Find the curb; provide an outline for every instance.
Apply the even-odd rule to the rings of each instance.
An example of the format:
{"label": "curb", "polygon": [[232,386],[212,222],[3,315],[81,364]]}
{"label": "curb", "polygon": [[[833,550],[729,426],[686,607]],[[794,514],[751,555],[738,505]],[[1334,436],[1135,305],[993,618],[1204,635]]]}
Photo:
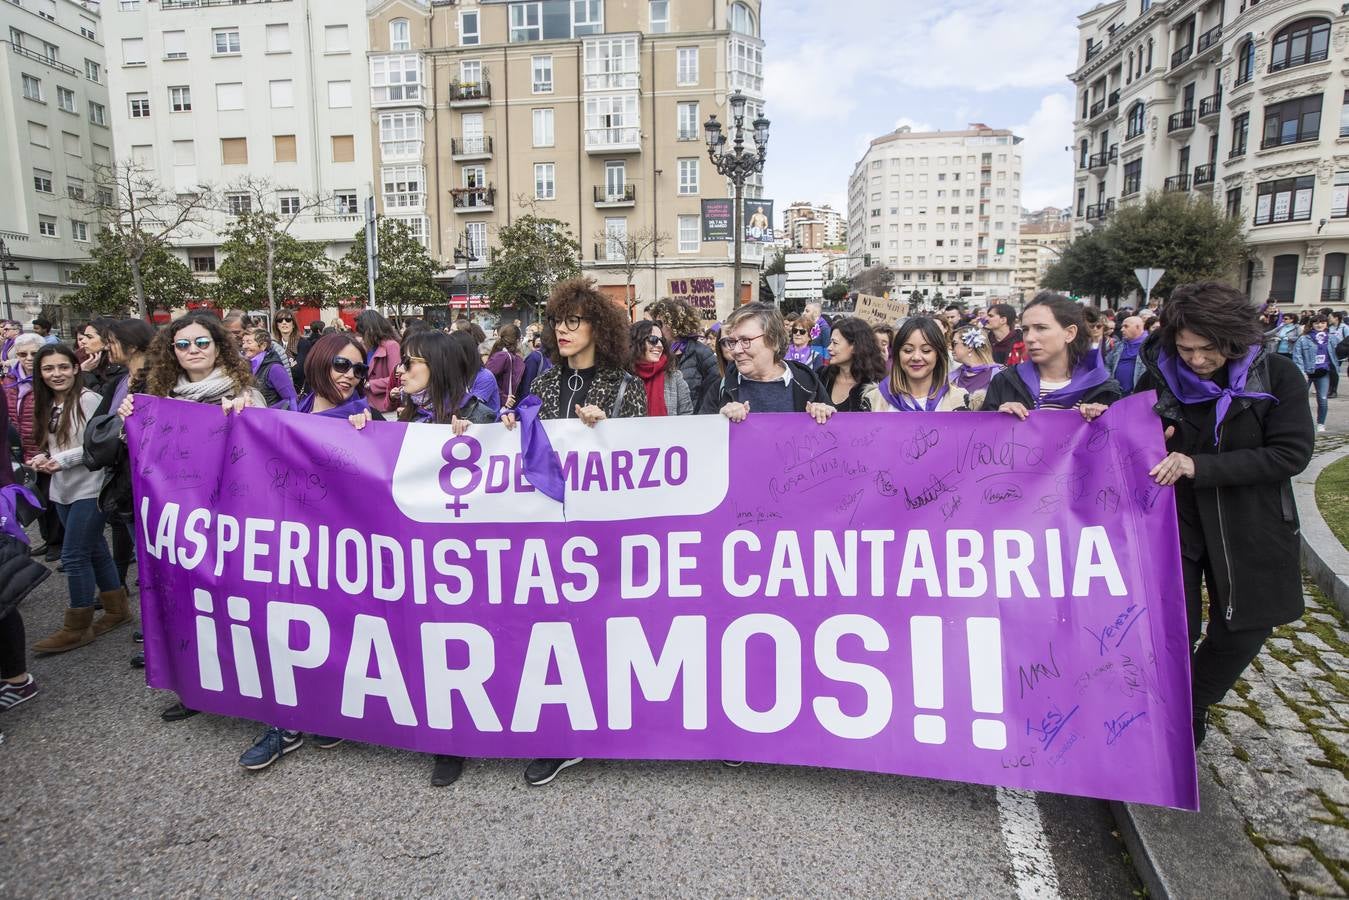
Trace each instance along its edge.
{"label": "curb", "polygon": [[1135,869],[1151,898],[1159,900],[1211,900],[1215,897],[1240,897],[1244,900],[1287,899],[1288,890],[1262,853],[1247,837],[1245,820],[1223,788],[1218,785],[1202,762],[1199,766],[1200,813],[1112,801],[1110,807]]}
{"label": "curb", "polygon": [[1307,572],[1322,592],[1334,602],[1344,616],[1349,617],[1349,552],[1330,530],[1317,506],[1315,496],[1315,482],[1325,468],[1349,455],[1349,445],[1326,453],[1313,459],[1305,471],[1293,478],[1292,482],[1301,524],[1302,563]]}

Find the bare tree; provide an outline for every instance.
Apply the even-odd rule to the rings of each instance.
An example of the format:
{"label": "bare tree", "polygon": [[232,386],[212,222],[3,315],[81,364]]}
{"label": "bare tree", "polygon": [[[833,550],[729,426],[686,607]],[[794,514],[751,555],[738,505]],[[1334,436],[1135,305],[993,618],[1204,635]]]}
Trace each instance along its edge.
{"label": "bare tree", "polygon": [[115,241],[130,270],[137,315],[144,319],[148,313],[142,265],[156,248],[167,247],[174,238],[191,235],[215,204],[215,195],[210,185],[200,185],[190,192],[178,193],[160,184],[151,169],[138,162],[127,161],[117,164],[95,166],[95,194],[82,202],[94,211],[102,226],[114,235]]}
{"label": "bare tree", "polygon": [[626,278],[625,305],[630,318],[634,316],[639,300],[634,294],[633,287],[636,271],[644,265],[648,259],[658,257],[664,244],[669,241],[669,235],[647,225],[621,239],[602,229],[596,232],[595,237],[603,246],[606,256],[619,262]]}

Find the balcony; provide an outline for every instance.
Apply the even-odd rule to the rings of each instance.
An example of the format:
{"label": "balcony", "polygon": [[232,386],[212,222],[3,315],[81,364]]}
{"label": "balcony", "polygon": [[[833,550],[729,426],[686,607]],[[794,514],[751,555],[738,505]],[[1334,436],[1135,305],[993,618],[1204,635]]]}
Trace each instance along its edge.
{"label": "balcony", "polygon": [[1221,44],[1222,30],[1222,25],[1220,24],[1213,27],[1201,34],[1196,44],[1196,58],[1202,57],[1206,52],[1220,48]]}
{"label": "balcony", "polygon": [[1221,109],[1221,93],[1216,93],[1200,100],[1198,108],[1198,117],[1199,121],[1203,121],[1219,116]]}
{"label": "balcony", "polygon": [[593,259],[598,264],[620,265],[625,263],[625,242],[616,239],[600,243],[593,244]]}
{"label": "balcony", "polygon": [[587,128],[585,134],[586,150],[588,154],[606,154],[634,152],[641,152],[641,140],[640,127],[635,126]]}
{"label": "balcony", "polygon": [[1118,160],[1119,154],[1119,144],[1112,144],[1108,151],[1108,162],[1114,162]]}
{"label": "balcony", "polygon": [[1215,180],[1215,165],[1212,163],[1199,165],[1195,169],[1193,175],[1193,184],[1195,188],[1207,185],[1211,185]]}
{"label": "balcony", "polygon": [[603,186],[594,186],[593,191],[594,205],[599,208],[631,207],[635,205],[636,197],[635,185],[627,184],[615,191]]}
{"label": "balcony", "polygon": [[1088,221],[1102,221],[1105,217],[1105,203],[1100,204],[1093,204],[1086,207],[1085,219]]}
{"label": "balcony", "polygon": [[1108,152],[1103,152],[1105,151],[1090,155],[1087,168],[1093,171],[1106,169],[1109,159]]}
{"label": "balcony", "polygon": [[485,80],[478,82],[451,82],[450,87],[449,108],[467,108],[488,106],[491,102],[491,91],[490,82]]}
{"label": "balcony", "polygon": [[37,52],[12,41],[0,41],[0,44],[8,44],[11,48],[12,52],[31,60],[47,66],[70,76],[79,76],[78,70],[61,62],[55,58]]}
{"label": "balcony", "polygon": [[478,137],[455,138],[451,139],[452,160],[457,161],[466,161],[480,159],[490,159],[493,153],[493,141],[492,137],[476,136]]}
{"label": "balcony", "polygon": [[1168,134],[1174,136],[1190,132],[1195,128],[1196,114],[1195,108],[1189,108],[1168,116]]}
{"label": "balcony", "polygon": [[1191,176],[1187,173],[1185,174],[1174,175],[1165,179],[1163,187],[1164,192],[1184,192],[1190,190],[1190,182]]}
{"label": "balcony", "polygon": [[1187,45],[1173,52],[1170,59],[1170,69],[1176,69],[1183,65],[1192,58],[1194,49],[1192,45]]}
{"label": "balcony", "polygon": [[1117,88],[1108,95],[1106,104],[1107,108],[1113,108],[1119,105],[1121,93],[1121,89]]}
{"label": "balcony", "polygon": [[1093,119],[1102,113],[1106,108],[1107,99],[1103,97],[1093,103],[1090,107],[1088,118]]}
{"label": "balcony", "polygon": [[493,212],[496,189],[492,186],[480,187],[451,189],[454,213],[460,213]]}
{"label": "balcony", "polygon": [[1338,302],[1344,300],[1344,290],[1341,288],[1323,288],[1321,295],[1322,301]]}
{"label": "balcony", "polygon": [[1229,161],[1235,160],[1245,156],[1247,152],[1246,144],[1244,142],[1239,145],[1232,148],[1229,153],[1228,158]]}

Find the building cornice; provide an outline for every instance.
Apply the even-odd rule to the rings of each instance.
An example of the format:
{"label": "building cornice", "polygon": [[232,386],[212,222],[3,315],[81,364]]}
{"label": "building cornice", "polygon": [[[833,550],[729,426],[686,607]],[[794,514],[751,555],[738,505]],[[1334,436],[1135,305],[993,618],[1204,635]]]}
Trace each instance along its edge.
{"label": "building cornice", "polygon": [[[1128,25],[1122,27],[1109,37],[1104,49],[1099,55],[1083,65],[1077,70],[1067,76],[1075,85],[1093,77],[1110,62],[1120,56],[1134,37],[1140,36],[1159,20],[1166,17],[1161,6],[1154,6],[1146,13]],[[1195,0],[1183,0],[1183,2],[1195,2]]]}

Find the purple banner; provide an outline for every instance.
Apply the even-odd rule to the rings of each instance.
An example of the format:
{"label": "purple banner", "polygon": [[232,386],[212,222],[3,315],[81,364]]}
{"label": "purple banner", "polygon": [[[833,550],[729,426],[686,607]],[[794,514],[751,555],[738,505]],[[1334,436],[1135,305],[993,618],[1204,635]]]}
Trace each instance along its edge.
{"label": "purple banner", "polygon": [[198,709],[362,741],[463,756],[724,759],[853,768],[1196,809],[1186,629],[1173,498],[1145,474],[1165,453],[1148,395],[1126,399],[1090,425],[1074,412],[1036,411],[1026,423],[998,414],[839,414],[823,427],[803,415],[753,415],[740,426],[712,416],[605,422],[592,431],[576,422],[546,423],[568,489],[564,505],[533,489],[522,472],[519,431],[481,425],[456,438],[449,427],[376,422],[358,433],[344,421],[258,408],[226,418],[217,407],[140,397],[127,429],[134,470],[147,679]]}

